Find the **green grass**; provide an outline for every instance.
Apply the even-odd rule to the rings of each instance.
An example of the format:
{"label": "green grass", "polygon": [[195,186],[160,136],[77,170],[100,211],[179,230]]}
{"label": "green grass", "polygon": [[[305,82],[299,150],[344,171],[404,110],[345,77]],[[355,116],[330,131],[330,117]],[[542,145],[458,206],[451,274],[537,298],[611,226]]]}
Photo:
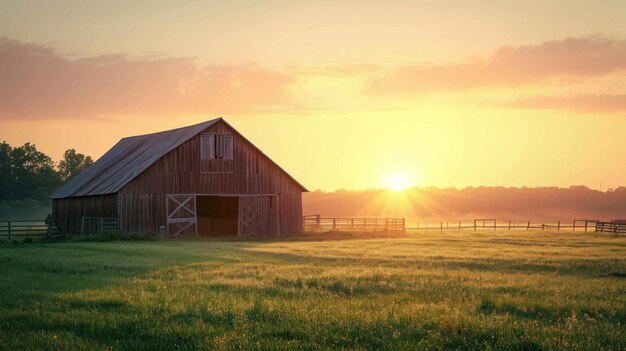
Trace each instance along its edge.
{"label": "green grass", "polygon": [[377,350],[432,349],[566,350],[626,349],[626,237],[587,233],[503,232],[469,232],[455,233],[417,233],[409,236],[367,239],[353,235],[324,234],[260,241],[133,241],[33,243],[0,243],[0,348],[6,350],[77,349],[132,349],[155,350],[197,349],[360,349]]}

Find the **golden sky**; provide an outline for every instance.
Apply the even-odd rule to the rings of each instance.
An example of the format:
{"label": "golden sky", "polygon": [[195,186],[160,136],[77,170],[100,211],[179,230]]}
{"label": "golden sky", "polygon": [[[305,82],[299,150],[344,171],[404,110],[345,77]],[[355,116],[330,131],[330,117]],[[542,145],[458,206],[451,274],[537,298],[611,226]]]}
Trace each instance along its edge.
{"label": "golden sky", "polygon": [[222,116],[310,189],[360,189],[385,187],[387,178],[403,176],[412,184],[461,187],[483,185],[524,186],[565,186],[582,184],[603,189],[626,185],[626,1],[219,1],[4,1],[0,5],[0,138],[15,146],[29,140],[56,159],[68,148],[99,157],[120,138],[182,126]]}

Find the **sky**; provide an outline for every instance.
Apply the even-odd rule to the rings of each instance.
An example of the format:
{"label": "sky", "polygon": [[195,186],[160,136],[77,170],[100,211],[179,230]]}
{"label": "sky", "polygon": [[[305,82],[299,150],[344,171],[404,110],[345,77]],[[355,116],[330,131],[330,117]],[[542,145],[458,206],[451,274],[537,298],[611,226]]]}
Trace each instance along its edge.
{"label": "sky", "polygon": [[390,179],[404,179],[409,185],[446,187],[489,186],[558,186],[583,185],[602,190],[626,185],[626,1],[618,1],[288,1],[62,1],[4,0],[0,5],[0,138],[15,146],[30,142],[57,160],[69,147],[98,158],[122,137],[175,128],[222,116],[310,190],[362,189],[386,187]]}

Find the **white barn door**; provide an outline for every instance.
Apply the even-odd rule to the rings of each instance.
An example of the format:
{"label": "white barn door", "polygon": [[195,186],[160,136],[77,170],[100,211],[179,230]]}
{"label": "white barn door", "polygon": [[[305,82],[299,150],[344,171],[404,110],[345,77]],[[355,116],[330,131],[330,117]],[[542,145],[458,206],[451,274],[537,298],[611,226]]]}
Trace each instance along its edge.
{"label": "white barn door", "polygon": [[195,195],[170,194],[166,196],[167,226],[167,235],[176,237],[193,235],[197,235],[197,216]]}

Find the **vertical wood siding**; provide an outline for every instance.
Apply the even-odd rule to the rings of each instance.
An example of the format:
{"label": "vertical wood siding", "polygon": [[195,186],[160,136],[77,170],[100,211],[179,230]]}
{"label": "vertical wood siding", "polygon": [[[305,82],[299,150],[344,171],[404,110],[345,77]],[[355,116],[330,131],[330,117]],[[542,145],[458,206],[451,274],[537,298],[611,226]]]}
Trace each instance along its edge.
{"label": "vertical wood siding", "polygon": [[88,217],[118,217],[118,209],[117,194],[110,194],[108,195],[77,197],[59,199],[54,199],[52,210],[53,216],[56,220],[62,232],[66,233],[75,234],[80,233],[81,229],[81,221],[83,216]]}
{"label": "vertical wood siding", "polygon": [[[163,157],[121,189],[118,195],[119,219],[122,232],[158,232],[160,226],[166,226],[165,194],[277,194],[279,205],[279,232],[283,234],[290,233],[298,233],[302,231],[302,216],[301,189],[299,185],[269,159],[245,140],[231,130],[225,123],[219,122],[183,144]],[[207,160],[201,158],[201,135],[207,133],[233,133],[234,151],[233,160]]]}

